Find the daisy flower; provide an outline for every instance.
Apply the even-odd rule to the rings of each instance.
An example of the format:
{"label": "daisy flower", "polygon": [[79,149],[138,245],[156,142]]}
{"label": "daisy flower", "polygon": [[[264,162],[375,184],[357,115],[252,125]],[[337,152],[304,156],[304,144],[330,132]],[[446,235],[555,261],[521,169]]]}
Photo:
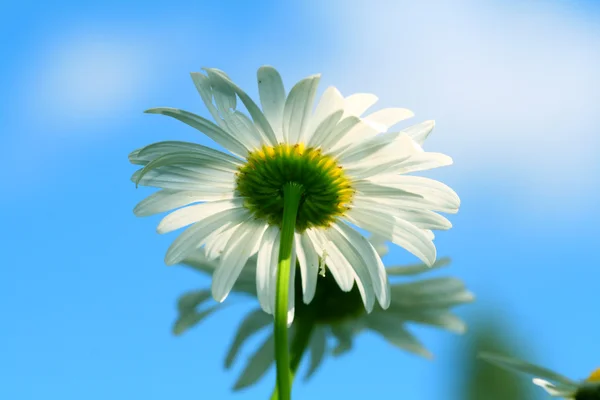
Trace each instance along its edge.
{"label": "daisy flower", "polygon": [[[430,358],[431,354],[407,328],[410,323],[429,325],[457,333],[464,333],[466,325],[450,311],[453,307],[470,302],[474,298],[461,281],[454,278],[444,277],[395,282],[391,285],[392,299],[390,307],[386,311],[376,306],[371,314],[366,313],[356,285],[349,292],[341,291],[327,265],[323,274],[318,276],[318,284],[313,301],[309,305],[302,303],[301,278],[295,278],[296,318],[291,327],[291,362],[292,372],[296,372],[305,349],[311,358],[304,379],[310,378],[328,356],[339,356],[352,348],[353,339],[361,332],[371,330],[395,347],[411,353]],[[200,290],[186,293],[179,299],[177,320],[172,330],[178,335],[193,327],[206,317],[224,306],[218,303],[209,304],[210,290]],[[241,322],[225,359],[225,367],[230,368],[238,358],[241,350],[248,340],[263,333],[274,322],[271,316],[257,308],[248,313]],[[249,386],[261,379],[274,363],[274,336],[267,333],[256,351],[252,353],[233,389],[238,390]],[[257,261],[255,257],[248,260],[240,277],[231,291],[253,297],[257,296],[254,274],[257,267]],[[448,259],[441,259],[431,267],[421,264],[410,266],[387,267],[387,274],[395,278],[405,278],[414,277],[448,264]],[[203,250],[198,250],[183,261],[184,265],[206,274],[212,274],[219,265],[219,260],[207,257]],[[381,255],[386,247],[375,245]]]}
{"label": "daisy flower", "polygon": [[[129,156],[131,163],[141,166],[132,177],[134,183],[161,189],[138,204],[134,211],[137,217],[169,212],[156,229],[162,234],[189,227],[174,240],[165,257],[166,265],[177,264],[203,246],[207,258],[220,261],[212,277],[212,296],[220,303],[228,296],[252,256],[256,258],[256,291],[262,310],[274,314],[279,257],[288,257],[291,265],[298,259],[303,303],[308,303],[315,297],[320,266],[326,260],[331,276],[343,291],[349,292],[355,285],[368,312],[372,310],[376,300],[383,309],[390,305],[390,289],[385,269],[377,253],[355,226],[379,235],[409,251],[430,266],[436,259],[433,230],[450,229],[451,223],[437,212],[456,213],[460,199],[448,186],[431,179],[406,174],[452,164],[451,157],[438,153],[426,152],[420,147],[433,128],[433,121],[427,121],[399,131],[388,132],[388,128],[412,116],[412,111],[400,108],[387,108],[362,116],[378,99],[374,95],[361,93],[343,97],[335,87],[327,88],[312,111],[320,75],[309,76],[295,84],[287,95],[279,73],[273,67],[263,66],[257,72],[261,108],[221,70],[206,68],[205,73],[191,73],[193,82],[214,122],[190,112],[174,108],[153,108],[145,112],[172,117],[202,132],[228,152],[223,152],[194,143],[171,141],[155,143],[134,151]],[[294,318],[294,296],[289,296],[288,323]],[[285,255],[279,254],[285,242],[290,242]],[[289,230],[282,229],[286,218],[291,221]],[[240,100],[249,115],[240,110]]]}
{"label": "daisy flower", "polygon": [[575,381],[561,375],[545,368],[522,361],[490,353],[480,353],[480,358],[508,370],[516,371],[535,376],[533,380],[534,384],[541,387],[549,394],[553,397],[557,397],[574,400],[600,400],[600,369],[594,370],[586,380],[580,381]]}

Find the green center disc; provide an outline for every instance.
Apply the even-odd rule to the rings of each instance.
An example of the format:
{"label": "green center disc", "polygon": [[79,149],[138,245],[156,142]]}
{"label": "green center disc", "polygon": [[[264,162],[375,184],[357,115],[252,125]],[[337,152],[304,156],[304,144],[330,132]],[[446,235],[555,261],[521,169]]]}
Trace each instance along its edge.
{"label": "green center disc", "polygon": [[310,227],[327,227],[338,217],[343,215],[350,207],[354,192],[351,182],[334,158],[322,154],[319,148],[307,148],[302,144],[290,145],[280,144],[276,146],[265,146],[248,154],[246,164],[239,168],[236,178],[236,189],[239,195],[245,198],[245,206],[258,218],[267,220],[269,224],[281,226],[283,214],[283,186],[287,183],[292,182],[302,185],[304,190],[297,217],[296,230],[301,232]]}

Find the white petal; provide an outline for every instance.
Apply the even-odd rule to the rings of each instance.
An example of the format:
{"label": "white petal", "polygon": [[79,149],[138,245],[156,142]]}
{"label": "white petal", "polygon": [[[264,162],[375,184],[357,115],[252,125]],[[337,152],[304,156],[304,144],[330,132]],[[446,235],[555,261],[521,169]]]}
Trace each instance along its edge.
{"label": "white petal", "polygon": [[[333,151],[332,154],[338,158],[339,162],[351,168],[353,163],[357,163],[360,165],[366,158],[371,156],[385,147],[388,146],[402,134],[398,132],[392,132],[390,133],[384,133],[371,138],[370,139],[361,141],[356,143],[352,146],[347,147],[342,151],[337,152]],[[399,153],[396,158],[405,156]]]}
{"label": "white petal", "polygon": [[220,228],[223,229],[240,223],[252,217],[248,210],[244,208],[237,208],[219,212],[208,217],[194,224],[188,228],[172,243],[167,252],[165,259],[167,265],[177,264],[200,246],[203,241],[215,230]]}
{"label": "white petal", "polygon": [[224,250],[220,261],[220,265],[213,275],[212,286],[212,293],[216,301],[221,302],[227,297],[239,275],[242,269],[245,265],[257,241],[260,241],[268,225],[261,221],[257,220],[253,220],[239,226],[228,242]]}
{"label": "white petal", "polygon": [[292,251],[292,255],[291,259],[290,268],[289,287],[288,292],[287,323],[288,329],[292,324],[294,319],[295,311],[295,286],[296,264],[296,260],[297,260],[295,248]]}
{"label": "white petal", "polygon": [[336,155],[342,153],[347,149],[358,145],[366,140],[370,139],[378,133],[377,129],[373,128],[369,123],[355,116],[345,117],[352,119],[357,118],[359,121],[341,134],[335,135],[327,144],[327,149],[331,155]]}
{"label": "white petal", "polygon": [[261,104],[264,114],[268,120],[279,142],[283,142],[283,113],[286,96],[284,87],[281,76],[276,69],[270,66],[263,66],[257,71],[258,86]]}
{"label": "white petal", "polygon": [[303,302],[308,305],[313,298],[316,290],[319,268],[319,255],[315,250],[311,240],[306,234],[295,233],[296,251],[301,273],[303,294]]}
{"label": "white petal", "polygon": [[535,378],[531,381],[536,385],[543,388],[547,393],[554,397],[574,398],[578,388],[570,385],[556,385],[550,382],[539,378]]}
{"label": "white petal", "polygon": [[313,133],[307,143],[307,147],[316,147],[321,145],[332,133],[338,124],[343,113],[343,110],[339,109],[328,116],[316,127]]}
{"label": "white petal", "polygon": [[420,342],[402,326],[402,323],[391,314],[384,312],[374,312],[366,318],[367,324],[369,328],[379,333],[390,343],[402,349],[422,356],[428,358],[432,358],[432,354],[424,348]]}
{"label": "white petal", "polygon": [[350,132],[355,127],[362,123],[358,117],[353,116],[349,116],[342,119],[332,130],[330,134],[325,136],[318,144],[323,150],[325,152],[327,152]]}
{"label": "white petal", "polygon": [[[138,203],[134,209],[134,214],[139,217],[148,216],[164,212],[190,204],[198,202],[220,200],[213,195],[196,191],[186,191],[164,190],[160,190]],[[231,192],[231,198],[233,198],[233,192]]]}
{"label": "white petal", "polygon": [[227,354],[225,362],[225,367],[230,368],[235,360],[243,344],[253,335],[268,325],[273,322],[273,317],[265,313],[261,309],[257,309],[247,315],[238,327],[235,338]]}
{"label": "white petal", "polygon": [[151,144],[136,150],[129,154],[129,159],[132,164],[145,165],[155,159],[170,153],[183,152],[193,152],[203,156],[203,162],[212,168],[235,173],[238,167],[244,164],[240,159],[211,148],[194,143],[178,141],[164,141]]}
{"label": "white petal", "polygon": [[213,117],[214,120],[222,127],[223,127],[222,121],[219,116],[219,112],[213,103],[213,94],[209,77],[201,73],[197,72],[192,72],[190,75],[205,105]]}
{"label": "white petal", "polygon": [[409,222],[419,228],[423,229],[448,230],[453,226],[448,219],[432,211],[425,209],[405,209],[394,207],[375,201],[368,197],[356,196],[353,200],[353,208],[361,210],[367,213],[371,210],[375,209],[379,212],[394,216]]}
{"label": "white petal", "polygon": [[[422,149],[418,148],[414,141],[404,134],[388,133],[378,136],[366,142],[358,142],[343,152],[343,154],[360,154],[362,158],[355,157],[349,161],[344,165],[348,174],[352,174],[357,179],[362,179],[379,174],[394,173],[394,168],[398,165],[414,155],[422,152]],[[361,145],[364,145],[364,150],[359,149]]]}
{"label": "white petal", "polygon": [[309,367],[303,380],[308,380],[316,371],[321,364],[324,358],[325,354],[327,350],[327,338],[325,328],[317,325],[314,329],[309,343],[310,361]]}
{"label": "white petal", "polygon": [[346,267],[351,269],[355,279],[356,284],[363,300],[367,313],[371,312],[374,306],[375,299],[375,295],[372,282],[368,271],[368,267],[356,249],[335,229],[329,229],[325,231],[326,236],[330,239],[330,244],[329,249],[335,246],[347,261]]}
{"label": "white petal", "polygon": [[402,121],[414,116],[413,112],[407,109],[401,108],[385,108],[372,113],[365,117],[363,119],[377,127],[379,132],[385,132],[391,127]]}
{"label": "white petal", "polygon": [[249,151],[260,147],[263,142],[263,137],[252,121],[242,113],[236,110],[236,94],[232,87],[225,81],[223,81],[219,75],[212,71],[207,71],[211,89],[210,93],[214,98],[216,104],[217,112],[215,116],[214,109],[211,113],[217,122],[224,130],[232,133]]}
{"label": "white petal", "polygon": [[252,356],[245,367],[240,377],[235,384],[234,390],[238,390],[250,386],[259,380],[264,375],[274,362],[275,351],[274,348],[274,338],[272,334],[268,338]]}
{"label": "white petal", "polygon": [[168,108],[155,108],[144,111],[147,113],[158,114],[165,115],[176,119],[202,132],[219,144],[233,153],[242,157],[246,156],[249,150],[233,135],[212,122],[202,117],[187,111],[174,108]]}
{"label": "white petal", "polygon": [[320,79],[320,75],[313,75],[298,82],[291,90],[286,100],[283,115],[283,133],[284,141],[289,144],[296,144],[303,139],[305,130],[308,128],[310,116],[317,87]]}
{"label": "white petal", "polygon": [[138,185],[145,186],[154,187],[176,191],[194,191],[202,194],[210,200],[216,200],[228,198],[234,193],[235,185],[232,173],[226,177],[217,175],[213,176],[192,172],[190,168],[173,166],[162,166],[148,171],[144,173],[143,170],[138,170],[132,175],[131,180]]}
{"label": "white petal", "polygon": [[[337,229],[347,242],[364,261],[364,265],[372,283],[375,294],[382,308],[384,309],[388,308],[391,300],[390,293],[390,287],[385,267],[373,245],[364,237],[358,232],[342,222],[333,225],[333,229]],[[356,270],[360,264],[355,265],[351,262],[351,266]]]}
{"label": "white petal", "polygon": [[432,242],[423,231],[407,221],[372,210],[368,212],[356,209],[352,209],[347,214],[348,219],[356,225],[373,233],[383,236],[388,240],[402,247],[419,258],[428,265],[432,265],[436,257],[436,249]]}
{"label": "white petal", "polygon": [[[423,197],[426,202],[450,209],[443,212],[456,212],[460,204],[460,199],[456,193],[448,186],[438,181],[428,178],[417,176],[410,176],[404,175],[400,176],[392,175],[382,175],[369,178],[373,184],[385,186],[412,193]],[[439,211],[432,208],[430,208],[435,211]]]}
{"label": "white petal", "polygon": [[420,145],[422,145],[429,135],[435,126],[435,122],[433,120],[429,120],[402,130]]}
{"label": "white petal", "polygon": [[162,219],[157,228],[157,232],[161,234],[167,233],[199,221],[219,212],[243,207],[244,199],[240,198],[236,198],[229,200],[223,200],[192,205],[174,211]]}
{"label": "white petal", "polygon": [[263,137],[269,144],[273,146],[277,144],[277,139],[273,130],[267,119],[258,106],[254,102],[245,92],[229,79],[229,78],[224,72],[217,69],[207,68],[203,68],[206,72],[211,72],[215,74],[212,79],[216,79],[218,78],[229,85],[236,93],[246,108]]}
{"label": "white petal", "polygon": [[369,108],[376,103],[378,99],[376,95],[365,93],[359,93],[348,96],[344,100],[344,109],[345,111],[344,118],[348,116],[360,116]]}
{"label": "white petal", "polygon": [[508,357],[498,355],[486,352],[480,352],[478,357],[505,369],[529,374],[549,380],[557,382],[567,386],[572,386],[577,387],[577,383],[566,377],[550,370],[524,361]]}
{"label": "white petal", "polygon": [[224,228],[220,228],[214,231],[210,236],[205,239],[204,244],[204,249],[207,259],[214,260],[220,257],[227,243],[231,237],[236,231],[237,227],[239,227],[239,224],[232,226],[228,226],[225,230]]}
{"label": "white petal", "polygon": [[409,158],[404,160],[392,168],[391,169],[390,173],[399,174],[405,174],[437,168],[452,165],[453,161],[451,157],[441,153],[426,152],[413,155]]}
{"label": "white petal", "polygon": [[348,265],[347,261],[339,251],[336,246],[333,246],[330,241],[321,230],[312,228],[305,231],[322,260],[321,262],[327,265],[327,267],[340,287],[340,289],[346,292],[350,291],[354,283],[354,272]]}
{"label": "white petal", "polygon": [[270,226],[265,233],[258,252],[256,275],[257,296],[262,309],[269,314],[274,314],[274,303],[276,287],[277,265],[279,251],[280,229],[276,226]]}
{"label": "white petal", "polygon": [[[310,124],[305,136],[305,140],[307,143],[311,143],[312,137],[318,126],[327,118],[339,110],[343,110],[344,104],[344,98],[336,88],[331,86],[326,89],[321,97],[313,115],[310,120]],[[340,114],[340,120],[343,113]]]}

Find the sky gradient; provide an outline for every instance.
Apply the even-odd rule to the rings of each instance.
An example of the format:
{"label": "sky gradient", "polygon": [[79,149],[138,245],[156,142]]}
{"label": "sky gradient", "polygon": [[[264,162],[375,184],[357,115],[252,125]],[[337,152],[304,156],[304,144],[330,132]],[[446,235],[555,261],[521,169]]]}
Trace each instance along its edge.
{"label": "sky gradient", "polygon": [[[457,1],[450,7],[438,2],[335,1],[322,5],[318,2],[126,2],[8,2],[0,16],[0,88],[0,139],[5,150],[0,207],[5,228],[2,238],[3,259],[0,283],[0,399],[82,399],[267,398],[274,382],[274,370],[259,385],[234,395],[230,390],[242,365],[227,373],[221,365],[243,311],[254,306],[237,299],[229,308],[180,338],[171,334],[176,298],[185,291],[209,285],[209,280],[180,267],[165,267],[163,256],[174,236],[154,233],[159,217],[135,218],[131,209],[152,190],[136,187],[128,180],[135,168],[126,159],[131,150],[159,140],[185,140],[213,146],[207,138],[183,124],[141,111],[156,106],[178,107],[208,116],[188,74],[204,66],[220,68],[256,99],[255,70],[265,63],[279,68],[287,88],[303,77],[322,71],[320,91],[333,84],[345,95],[368,91],[379,96],[378,106],[407,107],[416,113],[410,124],[434,118],[437,125],[425,147],[454,157],[455,165],[429,175],[454,187],[462,199],[460,214],[450,217],[454,228],[436,235],[438,255],[453,257],[452,267],[434,274],[459,276],[477,296],[477,302],[460,310],[471,324],[481,315],[494,314],[512,327],[508,332],[537,362],[579,379],[600,365],[597,354],[600,325],[597,317],[598,262],[592,250],[598,245],[600,178],[598,105],[600,101],[600,7],[592,1]],[[373,393],[399,394],[396,398],[443,399],[454,378],[452,360],[463,338],[430,329],[414,329],[437,358],[431,362],[394,350],[374,335],[361,335],[352,354],[327,362],[309,384],[298,383],[294,389],[298,398],[363,398]],[[415,262],[405,251],[395,247],[384,261],[390,264]]]}

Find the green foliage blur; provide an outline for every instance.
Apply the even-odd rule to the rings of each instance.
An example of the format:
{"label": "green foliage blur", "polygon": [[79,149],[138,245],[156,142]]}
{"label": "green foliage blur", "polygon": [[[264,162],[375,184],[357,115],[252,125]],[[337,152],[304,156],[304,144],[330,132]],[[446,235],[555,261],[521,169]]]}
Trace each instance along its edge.
{"label": "green foliage blur", "polygon": [[[543,391],[535,387],[528,378],[516,373],[509,372],[477,358],[477,354],[482,351],[488,351],[525,360],[534,343],[523,343],[523,336],[515,337],[513,326],[496,318],[478,316],[468,319],[469,332],[457,342],[456,354],[451,360],[456,369],[455,374],[456,382],[452,386],[455,393],[447,397],[448,399],[465,400],[536,400],[545,398]],[[526,352],[522,349],[528,348]]]}

